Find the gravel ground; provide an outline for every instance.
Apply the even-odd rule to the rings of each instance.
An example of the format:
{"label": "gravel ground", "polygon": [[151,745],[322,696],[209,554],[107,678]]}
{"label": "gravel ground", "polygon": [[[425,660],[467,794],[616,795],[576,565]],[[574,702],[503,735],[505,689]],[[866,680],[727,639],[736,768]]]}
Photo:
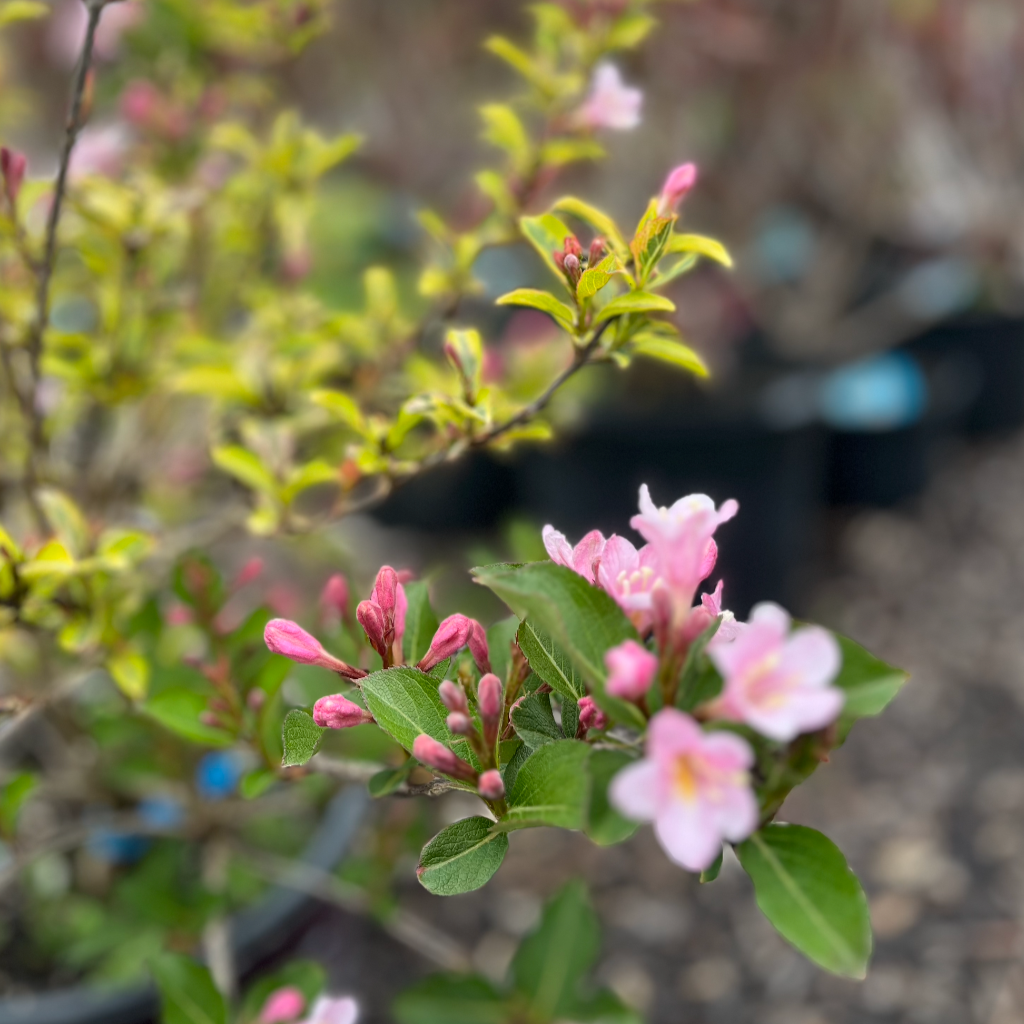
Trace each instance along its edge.
{"label": "gravel ground", "polygon": [[[885,717],[859,724],[847,743],[787,804],[779,818],[818,827],[840,844],[869,892],[877,942],[872,970],[863,984],[834,979],[810,965],[773,932],[754,906],[751,888],[736,862],[727,862],[717,883],[703,887],[667,862],[646,829],[622,846],[600,851],[580,836],[545,829],[515,833],[503,869],[484,891],[441,901],[411,883],[401,894],[408,907],[467,944],[480,971],[501,977],[518,937],[537,920],[540,882],[552,888],[576,873],[588,879],[606,931],[599,975],[656,1024],[1019,1024],[1024,1018],[1024,972],[1020,960],[1024,885],[1024,515],[1024,438],[968,448],[946,460],[946,467],[914,508],[852,515],[837,531],[833,570],[806,603],[811,616],[857,638],[876,653],[912,671],[912,681]],[[365,992],[368,1023],[387,1020],[387,1000],[423,968],[405,951],[392,960],[389,942],[371,927],[332,912],[322,915],[299,943],[303,951],[323,954],[340,984]],[[468,812],[451,797],[437,811],[451,818]]]}

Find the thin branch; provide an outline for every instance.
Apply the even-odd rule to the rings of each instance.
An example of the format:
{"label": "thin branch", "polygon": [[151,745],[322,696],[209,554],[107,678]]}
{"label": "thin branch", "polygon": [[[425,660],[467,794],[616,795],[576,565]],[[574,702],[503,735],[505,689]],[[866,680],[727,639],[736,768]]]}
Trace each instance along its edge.
{"label": "thin branch", "polygon": [[[384,764],[366,761],[340,759],[317,753],[306,765],[307,769],[344,781],[357,782],[366,782],[374,775],[388,767]],[[403,783],[388,795],[401,796],[438,796],[461,789],[447,779],[435,778],[429,782],[422,784]]]}

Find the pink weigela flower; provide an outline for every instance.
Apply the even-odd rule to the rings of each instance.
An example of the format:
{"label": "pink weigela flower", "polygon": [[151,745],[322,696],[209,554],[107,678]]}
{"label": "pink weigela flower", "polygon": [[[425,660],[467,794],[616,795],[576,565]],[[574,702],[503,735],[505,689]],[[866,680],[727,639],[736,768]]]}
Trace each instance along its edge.
{"label": "pink weigela flower", "polygon": [[626,86],[617,67],[607,62],[601,62],[594,70],[590,91],[576,115],[578,122],[591,129],[605,128],[615,130],[631,130],[639,125],[643,94],[640,89]]}
{"label": "pink weigela flower", "polygon": [[607,694],[629,701],[638,701],[645,696],[653,680],[658,667],[658,658],[634,640],[627,640],[606,652],[604,661],[609,673],[606,685]]}
{"label": "pink weigela flower", "polygon": [[709,654],[724,681],[723,693],[707,707],[710,714],[733,721],[743,722],[771,739],[786,743],[801,734],[822,728],[832,723],[840,713],[845,699],[843,691],[830,685],[841,667],[841,654],[837,641],[827,630],[812,625],[790,633],[790,616],[773,602],[756,605],[747,626],[732,642],[709,646]]}
{"label": "pink weigela flower", "polygon": [[598,564],[602,558],[606,543],[604,536],[596,529],[585,535],[575,547],[570,544],[565,535],[549,524],[542,529],[542,537],[545,547],[552,561],[571,569],[591,583],[596,582]]}
{"label": "pink weigela flower", "polygon": [[749,770],[754,761],[753,751],[744,739],[728,732],[705,733],[693,718],[673,708],[665,708],[653,716],[648,729],[645,758],[621,771],[613,780],[608,793],[613,806],[628,819],[653,823],[657,839],[670,858],[685,869],[695,872],[708,868],[718,856],[723,840],[738,842],[750,835],[758,825],[758,806],[750,784]]}
{"label": "pink weigela flower", "polygon": [[299,1024],[355,1024],[358,1017],[358,1005],[354,998],[348,997],[339,997],[321,996],[315,1002],[309,1015],[302,1020]]}
{"label": "pink weigela flower", "polygon": [[297,1019],[305,1008],[306,1001],[302,992],[294,986],[287,986],[276,990],[268,996],[258,1019],[259,1024],[286,1024]]}

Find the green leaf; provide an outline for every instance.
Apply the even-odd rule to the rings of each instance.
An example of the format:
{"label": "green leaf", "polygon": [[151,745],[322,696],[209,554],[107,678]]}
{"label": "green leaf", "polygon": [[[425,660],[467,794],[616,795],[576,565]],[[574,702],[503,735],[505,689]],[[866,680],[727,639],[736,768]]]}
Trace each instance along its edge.
{"label": "green leaf", "polygon": [[612,300],[598,311],[596,318],[598,323],[616,316],[634,313],[663,312],[673,312],[676,307],[671,301],[663,296],[644,291],[631,291]]}
{"label": "green leaf", "polygon": [[241,780],[239,790],[242,797],[247,800],[256,799],[269,789],[277,780],[277,774],[272,770],[265,768],[258,768],[245,774]]}
{"label": "green leaf", "polygon": [[523,698],[511,715],[512,723],[516,733],[529,748],[534,749],[564,738],[562,731],[554,719],[548,694],[535,694]]}
{"label": "green leaf", "polygon": [[857,643],[839,634],[835,634],[842,653],[842,666],[834,684],[845,692],[846,699],[839,723],[839,737],[844,739],[855,722],[861,718],[878,716],[896,696],[909,677],[908,673],[889,665],[872,655]]}
{"label": "green leaf", "polygon": [[551,210],[568,214],[585,223],[593,229],[597,235],[604,237],[613,251],[624,261],[629,258],[629,248],[613,219],[595,207],[573,196],[565,196],[556,201]]}
{"label": "green leaf", "polygon": [[[473,569],[473,573],[479,582],[495,592],[522,619],[529,618],[536,631],[549,635],[589,686],[601,707],[615,719],[643,729],[646,723],[636,706],[608,696],[604,691],[605,676],[604,653],[627,639],[640,640],[636,630],[613,599],[603,590],[590,584],[572,570],[547,561],[518,566],[501,564]],[[577,693],[568,687],[568,695]]]}
{"label": "green leaf", "polygon": [[425,733],[448,746],[453,746],[446,722],[448,712],[439,697],[437,680],[416,669],[407,667],[396,667],[371,674],[361,681],[361,687],[366,704],[380,726],[405,749],[410,751],[418,735]]}
{"label": "green leaf", "polygon": [[412,663],[417,663],[422,659],[429,649],[430,642],[438,627],[439,623],[430,603],[428,587],[426,581],[412,581],[403,585],[408,604],[402,646],[406,660]]}
{"label": "green leaf", "polygon": [[530,756],[532,752],[528,746],[517,739],[518,745],[508,760],[503,760],[502,775],[505,788],[507,794],[513,790],[518,773],[522,766]]}
{"label": "green leaf", "polygon": [[526,239],[536,250],[550,270],[563,285],[568,286],[565,276],[554,262],[553,253],[562,250],[564,241],[572,232],[564,223],[551,213],[536,217],[530,216],[521,216],[519,222],[520,230]]}
{"label": "green leaf", "polygon": [[501,995],[484,979],[478,976],[450,976],[438,974],[433,975],[399,995],[393,1006],[394,1017],[398,1024],[509,1024],[510,1009],[505,998]]}
{"label": "green leaf", "polygon": [[709,373],[707,366],[694,350],[671,339],[645,333],[635,337],[631,342],[630,350],[634,355],[649,358],[678,367],[701,377],[707,377]]}
{"label": "green leaf", "polygon": [[699,879],[700,883],[705,884],[715,881],[719,875],[724,861],[724,848],[719,853],[717,858],[709,868],[703,870],[700,874]]}
{"label": "green leaf", "polygon": [[562,697],[560,704],[561,727],[564,737],[571,739],[577,736],[580,714],[578,701],[574,698]]}
{"label": "green leaf", "polygon": [[294,960],[271,973],[262,975],[247,991],[243,1000],[239,1024],[247,1024],[258,1021],[259,1016],[269,996],[280,988],[289,987],[297,988],[304,996],[307,1006],[311,1006],[317,997],[322,993],[326,983],[325,969],[314,961]]}
{"label": "green leaf", "polygon": [[151,962],[151,970],[160,994],[162,1024],[227,1024],[227,1006],[224,999],[215,987],[210,971],[187,956],[176,954],[161,954]]}
{"label": "green leaf", "polygon": [[833,973],[856,978],[864,978],[871,953],[872,940],[867,900],[857,878],[850,870],[840,850],[826,837],[812,829],[796,825],[770,824],[736,847],[740,862],[753,882],[758,906],[779,933],[811,960]]}
{"label": "green leaf", "polygon": [[660,288],[691,270],[698,263],[698,257],[693,254],[687,254],[667,265],[664,261],[660,264],[656,276],[647,284],[650,289]]}
{"label": "green leaf", "polygon": [[530,620],[526,619],[520,624],[517,634],[517,641],[532,670],[556,692],[565,697],[570,697],[577,700],[586,695],[586,686],[581,676],[573,666],[569,659],[551,638],[537,629]]}
{"label": "green leaf", "polygon": [[639,45],[653,29],[657,24],[657,19],[648,14],[640,12],[630,12],[624,14],[615,21],[605,37],[605,46],[608,50],[619,49],[632,49]]}
{"label": "green leaf", "polygon": [[728,268],[733,267],[733,261],[726,248],[721,242],[709,237],[693,234],[686,234],[680,235],[674,234],[669,240],[665,249],[666,253],[691,253],[704,256]]}
{"label": "green leaf", "polygon": [[569,1012],[572,1021],[576,1024],[644,1024],[644,1018],[634,1010],[625,1006],[615,994],[608,990],[599,990],[597,993],[574,1004]]}
{"label": "green leaf", "polygon": [[574,740],[563,740],[542,746],[530,755],[519,769],[508,797],[510,808],[498,824],[506,831],[527,827],[546,825],[578,830],[583,827],[588,791],[588,782],[585,770],[585,764],[591,749],[587,744]]}
{"label": "green leaf", "polygon": [[113,655],[107,662],[107,668],[118,687],[130,700],[137,701],[145,697],[148,689],[149,675],[149,666],[145,657],[140,653],[128,650]]}
{"label": "green leaf", "polygon": [[339,420],[359,433],[363,433],[366,427],[363,415],[354,399],[346,393],[332,390],[321,389],[312,391],[309,396],[310,401],[328,411]]}
{"label": "green leaf", "polygon": [[371,797],[378,798],[391,794],[403,784],[418,763],[415,759],[410,757],[403,765],[395,769],[385,769],[372,776],[368,781],[368,791]]}
{"label": "green leaf", "polygon": [[511,657],[511,646],[517,639],[516,635],[520,624],[517,616],[511,615],[492,624],[487,631],[487,637],[492,670],[501,680],[506,681]]}
{"label": "green leaf", "polygon": [[601,846],[613,845],[629,838],[639,828],[638,823],[625,818],[613,808],[608,798],[608,788],[613,778],[624,768],[636,760],[629,753],[619,750],[593,749],[587,767],[590,785],[585,831],[591,840]]}
{"label": "green leaf", "polygon": [[88,529],[84,518],[77,506],[65,493],[53,488],[41,488],[37,493],[38,499],[43,508],[46,518],[58,539],[74,558],[84,558],[88,548]]}
{"label": "green leaf", "polygon": [[583,272],[577,285],[577,297],[582,300],[592,297],[608,283],[613,275],[620,272],[617,256],[610,254],[597,264]]}
{"label": "green leaf", "polygon": [[548,166],[558,167],[584,160],[599,160],[606,156],[605,148],[596,140],[591,138],[560,137],[547,140],[540,146],[539,162]]}
{"label": "green leaf", "polygon": [[576,314],[573,309],[547,292],[542,290],[529,288],[519,288],[496,299],[496,304],[522,306],[533,308],[552,316],[558,324],[568,331],[574,331]]}
{"label": "green leaf", "polygon": [[423,848],[417,870],[417,879],[427,890],[436,895],[455,895],[480,888],[490,879],[500,866],[508,848],[508,837],[504,832],[492,831],[495,822],[481,815],[460,820],[444,829]]}
{"label": "green leaf", "polygon": [[676,706],[687,712],[691,711],[700,704],[717,696],[722,684],[714,667],[706,653],[707,646],[718,630],[721,624],[722,616],[718,616],[713,623],[704,630],[690,646],[680,676],[676,694]]}
{"label": "green leaf", "polygon": [[482,137],[493,145],[507,152],[518,167],[529,157],[531,145],[529,136],[517,114],[510,106],[503,104],[485,104],[478,109],[484,124]]}
{"label": "green leaf", "polygon": [[495,35],[488,38],[484,43],[484,48],[503,60],[514,69],[528,81],[543,89],[547,87],[547,79],[539,67],[529,55],[505,37]]}
{"label": "green leaf", "polygon": [[599,952],[600,927],[583,882],[577,878],[565,885],[545,907],[539,928],[523,940],[513,960],[511,974],[515,988],[527,997],[537,1020],[548,1021],[565,1017],[577,999],[577,991],[584,976],[592,966]]}
{"label": "green leaf", "polygon": [[211,454],[214,463],[223,471],[232,476],[251,489],[265,493],[274,493],[278,487],[273,476],[264,466],[256,454],[239,446],[217,446],[212,449]]}
{"label": "green leaf", "polygon": [[285,717],[282,726],[283,755],[282,767],[305,765],[319,749],[325,730],[316,724],[309,713],[300,709],[291,709]]}
{"label": "green leaf", "polygon": [[207,700],[201,693],[182,687],[172,687],[157,693],[140,706],[139,710],[169,730],[195,743],[210,746],[229,746],[235,740],[230,733],[215,726],[211,726],[200,721],[200,716],[207,708]]}
{"label": "green leaf", "polygon": [[18,817],[22,808],[30,797],[38,782],[37,776],[30,772],[20,772],[13,775],[0,789],[0,834],[8,838],[13,838],[16,830]]}

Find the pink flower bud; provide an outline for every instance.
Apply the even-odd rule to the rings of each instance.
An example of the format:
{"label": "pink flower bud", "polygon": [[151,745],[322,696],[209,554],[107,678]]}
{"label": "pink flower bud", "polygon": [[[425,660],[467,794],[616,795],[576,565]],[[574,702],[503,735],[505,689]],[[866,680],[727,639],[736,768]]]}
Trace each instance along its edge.
{"label": "pink flower bud", "polygon": [[611,695],[629,701],[639,701],[647,693],[658,667],[658,658],[634,640],[629,640],[609,650],[605,656],[605,664],[609,672],[605,690]]}
{"label": "pink flower bud", "polygon": [[441,743],[426,734],[420,734],[414,741],[412,753],[415,758],[425,765],[450,776],[468,781],[476,779],[476,773],[471,765],[461,759]]}
{"label": "pink flower bud", "polygon": [[222,724],[219,717],[215,712],[207,710],[209,711],[203,711],[199,716],[199,721],[204,725],[214,727],[218,727]]}
{"label": "pink flower bud", "polygon": [[235,590],[240,589],[257,580],[262,575],[264,564],[261,558],[255,556],[247,560],[236,576],[233,586]]}
{"label": "pink flower bud", "polygon": [[374,718],[371,713],[340,694],[324,696],[315,702],[313,710],[313,719],[318,726],[335,729],[343,729],[373,722]]}
{"label": "pink flower bud", "polygon": [[502,777],[499,771],[495,769],[491,769],[481,774],[478,783],[478,791],[481,796],[488,800],[497,800],[502,798],[505,794],[505,789]]}
{"label": "pink flower bud", "polygon": [[265,691],[257,687],[249,691],[246,697],[246,705],[253,711],[259,711],[265,703],[266,697]]}
{"label": "pink flower bud", "polygon": [[267,646],[272,652],[282,655],[300,664],[311,664],[326,668],[348,678],[357,679],[366,675],[365,671],[348,665],[344,662],[325,651],[321,644],[312,636],[295,623],[286,619],[275,618],[269,621],[264,632],[264,639]]}
{"label": "pink flower bud", "polygon": [[446,618],[439,626],[431,642],[430,649],[418,665],[421,670],[427,672],[443,660],[452,656],[468,644],[472,620],[462,614],[455,614]]}
{"label": "pink flower bud", "polygon": [[0,147],[0,173],[3,177],[4,191],[11,206],[15,205],[25,174],[27,166],[27,159],[23,153],[6,147]]}
{"label": "pink flower bud", "polygon": [[668,216],[674,211],[679,203],[696,184],[698,176],[697,166],[693,163],[687,163],[677,167],[671,171],[667,177],[658,201],[657,211],[659,216]]}
{"label": "pink flower bud", "polygon": [[579,734],[585,736],[587,731],[592,728],[597,729],[604,729],[607,724],[607,717],[597,705],[593,698],[588,695],[579,700]]}
{"label": "pink flower bud", "polygon": [[152,82],[146,79],[136,79],[129,82],[121,96],[120,107],[123,117],[131,124],[144,128],[152,128],[160,113],[164,102],[160,92]]}
{"label": "pink flower bud", "polygon": [[397,602],[397,594],[399,582],[397,573],[392,567],[385,565],[379,571],[376,579],[372,598],[384,613],[385,617],[393,615]]}
{"label": "pink flower bud", "polygon": [[447,718],[447,727],[453,734],[468,736],[473,732],[474,728],[472,721],[467,714],[457,711],[452,711]]}
{"label": "pink flower bud", "polygon": [[567,277],[574,285],[577,284],[582,274],[580,259],[572,253],[565,256],[563,264],[564,270]]}
{"label": "pink flower bud", "polygon": [[165,621],[168,626],[180,626],[190,624],[193,620],[193,615],[192,610],[183,604],[179,603],[174,603],[168,609],[165,615]]}
{"label": "pink flower bud", "polygon": [[389,645],[386,637],[384,616],[379,606],[373,600],[363,600],[357,607],[356,616],[359,623],[362,627],[371,645],[382,658],[386,657]]}
{"label": "pink flower bud", "polygon": [[323,614],[333,616],[339,616],[343,619],[347,619],[349,612],[349,590],[347,580],[342,574],[336,573],[329,578],[322,589],[320,597],[320,604]]}
{"label": "pink flower bud", "polygon": [[503,689],[501,681],[498,676],[488,673],[481,678],[478,687],[478,706],[481,717],[486,720],[495,720],[500,717],[503,703]]}
{"label": "pink flower bud", "polygon": [[439,694],[442,702],[449,711],[460,712],[464,714],[468,712],[468,704],[465,693],[461,686],[449,680],[444,680],[439,687]]}
{"label": "pink flower bud", "polygon": [[286,1024],[296,1019],[305,1010],[305,997],[300,990],[292,986],[287,986],[276,990],[270,994],[264,1004],[258,1020],[258,1024]]}
{"label": "pink flower bud", "polygon": [[603,258],[605,254],[605,239],[599,236],[594,238],[590,245],[588,257],[588,267],[595,267]]}
{"label": "pink flower bud", "polygon": [[471,630],[468,639],[468,647],[480,672],[489,673],[491,668],[489,657],[489,648],[485,630],[476,620],[470,620]]}

